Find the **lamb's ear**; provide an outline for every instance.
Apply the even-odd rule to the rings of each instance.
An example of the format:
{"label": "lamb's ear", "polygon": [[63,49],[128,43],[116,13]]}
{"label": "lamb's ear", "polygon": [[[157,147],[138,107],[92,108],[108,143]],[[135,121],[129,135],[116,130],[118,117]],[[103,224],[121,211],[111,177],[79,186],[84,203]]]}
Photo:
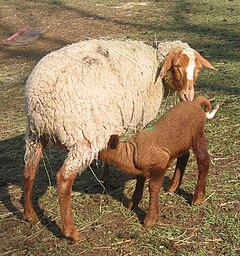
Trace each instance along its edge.
{"label": "lamb's ear", "polygon": [[108,143],[108,147],[111,149],[116,149],[118,145],[120,142],[119,136],[117,135],[111,135],[111,136]]}
{"label": "lamb's ear", "polygon": [[217,72],[217,69],[213,67],[211,63],[203,57],[199,54],[201,53],[199,53],[195,50],[195,51],[197,57],[200,61],[203,66],[209,69],[216,70]]}
{"label": "lamb's ear", "polygon": [[164,77],[169,69],[172,67],[172,63],[174,55],[175,52],[173,51],[171,51],[166,57],[160,71],[160,77],[163,78],[164,78]]}

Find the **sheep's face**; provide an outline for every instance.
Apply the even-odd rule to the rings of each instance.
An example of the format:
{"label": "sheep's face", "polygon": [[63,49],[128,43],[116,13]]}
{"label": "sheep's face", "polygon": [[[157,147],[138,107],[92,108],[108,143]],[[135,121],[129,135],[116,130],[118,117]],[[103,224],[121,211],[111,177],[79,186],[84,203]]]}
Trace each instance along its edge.
{"label": "sheep's face", "polygon": [[176,49],[169,53],[164,62],[160,73],[161,79],[166,75],[167,71],[171,71],[172,84],[175,90],[178,91],[180,100],[183,101],[189,100],[192,101],[194,97],[194,86],[197,79],[199,73],[203,66],[204,66],[210,69],[215,69],[208,61],[201,56],[198,52],[191,48],[187,48],[183,49]]}

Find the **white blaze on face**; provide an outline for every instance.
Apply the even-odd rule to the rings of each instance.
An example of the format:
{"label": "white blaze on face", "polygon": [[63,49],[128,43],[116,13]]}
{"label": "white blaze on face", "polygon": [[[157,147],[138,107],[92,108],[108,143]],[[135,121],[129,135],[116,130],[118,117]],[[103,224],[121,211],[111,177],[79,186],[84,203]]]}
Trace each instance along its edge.
{"label": "white blaze on face", "polygon": [[189,48],[190,49],[184,49],[182,53],[188,56],[189,60],[188,66],[186,67],[187,79],[188,80],[193,80],[194,76],[194,69],[196,65],[195,62],[195,54],[193,49]]}

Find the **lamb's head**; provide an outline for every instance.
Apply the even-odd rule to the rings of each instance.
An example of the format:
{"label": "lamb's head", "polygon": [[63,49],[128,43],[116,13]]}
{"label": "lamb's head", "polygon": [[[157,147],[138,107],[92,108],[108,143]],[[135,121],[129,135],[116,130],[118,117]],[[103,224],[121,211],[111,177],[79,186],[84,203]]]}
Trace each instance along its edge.
{"label": "lamb's head", "polygon": [[203,66],[209,69],[216,70],[212,65],[195,50],[189,47],[185,48],[175,48],[168,54],[163,63],[160,73],[161,78],[164,78],[169,70],[171,77],[171,83],[174,90],[178,91],[179,97],[181,101],[191,100],[192,101],[194,97],[194,86],[197,79],[199,73]]}
{"label": "lamb's head", "polygon": [[101,159],[103,161],[108,163],[112,161],[110,160],[116,155],[117,151],[120,146],[120,142],[121,143],[118,135],[111,135],[111,136],[108,142],[107,147],[107,148],[100,151],[99,154],[99,159]]}

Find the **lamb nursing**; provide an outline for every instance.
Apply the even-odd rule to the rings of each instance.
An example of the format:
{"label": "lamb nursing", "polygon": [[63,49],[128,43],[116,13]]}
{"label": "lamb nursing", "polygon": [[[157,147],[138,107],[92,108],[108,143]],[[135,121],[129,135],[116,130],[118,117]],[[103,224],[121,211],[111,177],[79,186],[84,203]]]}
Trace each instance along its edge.
{"label": "lamb nursing", "polygon": [[162,79],[166,74],[170,72],[170,82],[167,86],[179,92],[179,97],[183,100],[192,100],[194,95],[194,83],[202,66],[212,69],[215,68],[196,51],[191,48],[186,44],[179,41],[159,43],[158,48],[154,48],[141,42],[133,41],[103,40],[90,40],[72,44],[47,55],[34,68],[26,83],[26,113],[27,117],[26,134],[26,145],[24,179],[24,217],[27,221],[35,222],[37,218],[32,201],[32,189],[38,165],[43,155],[43,150],[51,141],[51,145],[59,145],[65,148],[69,152],[62,166],[56,175],[61,214],[62,233],[74,240],[80,240],[80,235],[74,224],[71,209],[71,194],[73,182],[78,174],[83,172],[93,159],[98,157],[98,152],[105,148],[111,135],[116,134],[123,135],[127,130],[136,132],[141,129],[156,117],[162,101],[164,86]]}
{"label": "lamb nursing", "polygon": [[137,175],[137,184],[132,198],[129,203],[129,208],[136,208],[142,198],[145,179],[150,178],[149,183],[150,201],[147,215],[144,222],[147,227],[155,224],[159,215],[159,192],[162,185],[165,173],[170,163],[177,158],[177,162],[175,172],[169,190],[171,192],[175,192],[180,185],[189,157],[189,150],[192,148],[197,160],[198,168],[198,179],[193,198],[191,203],[194,205],[201,203],[205,196],[206,181],[210,163],[206,140],[204,133],[204,128],[207,117],[212,118],[217,111],[218,107],[210,114],[210,103],[205,97],[201,96],[191,101],[181,102],[171,109],[166,115],[159,119],[151,131],[144,130],[138,133],[134,138],[127,142],[120,142],[118,135],[112,135],[108,143],[107,149],[103,150],[99,153],[99,158],[109,164],[126,173]]}

